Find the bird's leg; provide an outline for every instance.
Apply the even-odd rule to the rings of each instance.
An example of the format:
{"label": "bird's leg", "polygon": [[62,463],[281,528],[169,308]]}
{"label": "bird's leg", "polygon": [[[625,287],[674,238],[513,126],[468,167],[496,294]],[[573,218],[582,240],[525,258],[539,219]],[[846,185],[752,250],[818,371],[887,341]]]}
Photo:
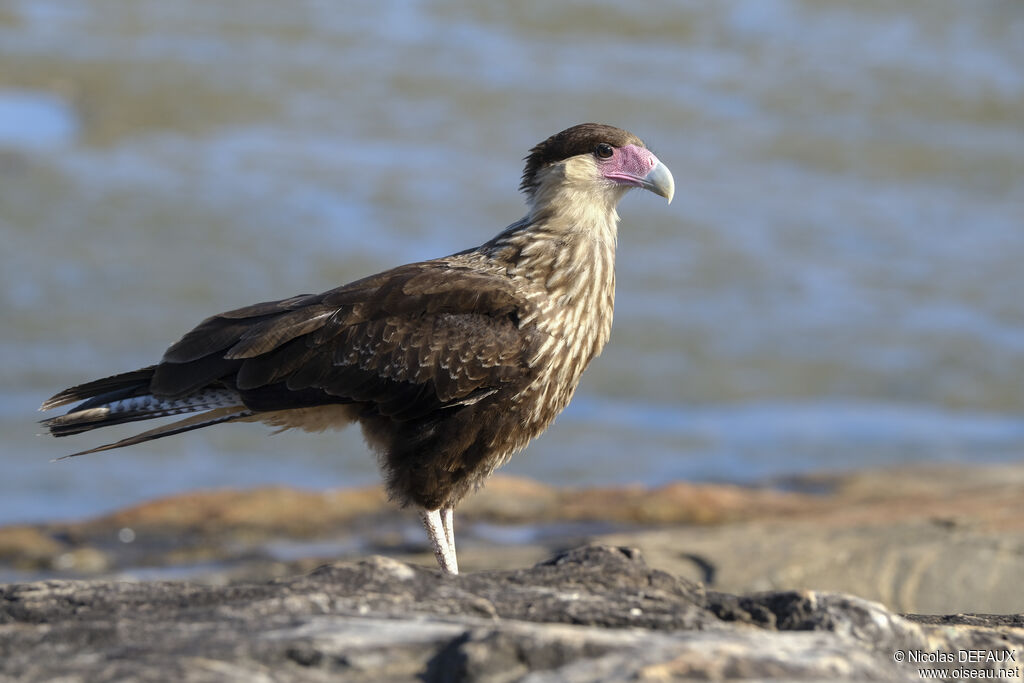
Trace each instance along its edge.
{"label": "bird's leg", "polygon": [[453,518],[454,509],[451,507],[441,508],[441,514],[442,524],[451,556],[457,563],[457,557],[455,545]]}
{"label": "bird's leg", "polygon": [[443,573],[458,574],[458,567],[453,544],[449,544],[445,528],[442,519],[441,510],[423,510],[420,515],[429,537],[438,563]]}

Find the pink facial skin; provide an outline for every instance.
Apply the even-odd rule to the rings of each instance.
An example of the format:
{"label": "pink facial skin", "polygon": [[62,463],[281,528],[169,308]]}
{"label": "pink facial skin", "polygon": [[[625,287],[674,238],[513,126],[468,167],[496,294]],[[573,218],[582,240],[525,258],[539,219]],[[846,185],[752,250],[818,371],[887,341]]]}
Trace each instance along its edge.
{"label": "pink facial skin", "polygon": [[613,148],[612,156],[599,161],[602,175],[610,181],[631,187],[638,187],[649,190],[666,198],[670,204],[674,193],[674,180],[670,171],[655,155],[645,148],[635,145],[627,145],[617,149]]}
{"label": "pink facial skin", "polygon": [[602,175],[612,181],[636,187],[644,187],[644,177],[660,162],[655,155],[645,148],[631,144],[615,149],[613,155],[607,159],[601,160]]}

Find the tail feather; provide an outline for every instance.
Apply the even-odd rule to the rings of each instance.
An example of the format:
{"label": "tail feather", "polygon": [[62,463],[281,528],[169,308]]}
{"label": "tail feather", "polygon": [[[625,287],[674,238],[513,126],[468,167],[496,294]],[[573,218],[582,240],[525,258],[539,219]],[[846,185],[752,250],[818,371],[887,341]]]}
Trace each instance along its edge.
{"label": "tail feather", "polygon": [[44,411],[71,403],[88,399],[105,398],[109,401],[118,400],[148,393],[148,389],[154,373],[157,366],[153,365],[141,369],[104,378],[69,388],[62,391],[43,402],[39,410]]}
{"label": "tail feather", "polygon": [[119,441],[70,454],[56,459],[59,460],[129,446],[164,437],[182,433],[208,426],[237,420],[252,416],[255,413],[241,406],[225,406],[196,415],[123,439]]}
{"label": "tail feather", "polygon": [[65,414],[41,421],[42,425],[48,429],[51,435],[59,437],[73,435],[99,428],[136,421],[204,411],[226,407],[243,408],[238,393],[224,388],[208,388],[180,399],[163,399],[147,394],[120,399],[108,400],[113,396],[122,392],[110,392],[86,401],[73,408]]}
{"label": "tail feather", "polygon": [[105,378],[66,389],[44,402],[40,410],[46,410],[78,401],[66,414],[40,421],[50,434],[57,437],[68,436],[119,424],[192,413],[198,414],[127,438],[120,441],[65,456],[70,457],[127,446],[207,426],[250,417],[255,413],[245,406],[237,392],[224,386],[208,386],[184,396],[173,398],[155,396],[149,391],[156,365],[146,368]]}

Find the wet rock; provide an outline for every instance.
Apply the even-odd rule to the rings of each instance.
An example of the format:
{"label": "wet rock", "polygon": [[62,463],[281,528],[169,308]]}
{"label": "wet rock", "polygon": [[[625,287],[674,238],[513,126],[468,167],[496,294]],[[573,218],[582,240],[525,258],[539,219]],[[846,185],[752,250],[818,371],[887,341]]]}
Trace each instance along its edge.
{"label": "wet rock", "polygon": [[[177,582],[52,581],[0,586],[0,675],[19,680],[103,681],[108,680],[244,681],[276,680],[577,681],[767,678],[790,680],[918,680],[917,667],[896,662],[894,652],[1024,651],[1024,629],[975,615],[970,623],[917,623],[891,613],[880,605],[847,595],[794,591],[740,595],[717,593],[648,566],[634,549],[586,545],[526,569],[483,572],[454,577],[382,557],[323,566],[310,574],[271,582],[218,587]],[[1013,662],[979,662],[967,665],[979,671],[1016,666]]]}

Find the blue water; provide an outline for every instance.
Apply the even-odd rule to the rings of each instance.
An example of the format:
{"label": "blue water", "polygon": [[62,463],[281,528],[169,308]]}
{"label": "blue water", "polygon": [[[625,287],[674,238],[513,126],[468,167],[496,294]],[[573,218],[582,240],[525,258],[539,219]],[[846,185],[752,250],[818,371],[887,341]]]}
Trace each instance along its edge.
{"label": "blue water", "polygon": [[52,148],[72,142],[77,131],[78,121],[73,108],[63,98],[44,92],[11,90],[0,92],[0,148],[30,149]]}
{"label": "blue water", "polygon": [[676,176],[673,205],[636,193],[622,202],[616,318],[611,343],[585,376],[576,400],[554,427],[505,469],[559,485],[658,483],[676,479],[753,482],[807,471],[918,462],[1017,461],[1024,453],[1024,268],[1024,12],[1018,2],[933,0],[898,5],[837,0],[730,0],[714,3],[591,4],[423,2],[372,5],[355,13],[317,2],[251,1],[244,11],[207,3],[118,0],[104,7],[45,0],[15,0],[0,11],[0,458],[0,522],[88,516],[151,497],[199,488],[279,483],[318,488],[377,482],[374,460],[357,433],[270,436],[261,425],[228,426],[123,451],[52,463],[54,457],[108,440],[107,434],[58,441],[36,436],[37,404],[64,386],[152,363],[173,340],[208,314],[258,301],[329,288],[394,264],[449,253],[483,241],[523,214],[516,185],[527,148],[554,131],[587,119],[615,123],[642,135]]}

